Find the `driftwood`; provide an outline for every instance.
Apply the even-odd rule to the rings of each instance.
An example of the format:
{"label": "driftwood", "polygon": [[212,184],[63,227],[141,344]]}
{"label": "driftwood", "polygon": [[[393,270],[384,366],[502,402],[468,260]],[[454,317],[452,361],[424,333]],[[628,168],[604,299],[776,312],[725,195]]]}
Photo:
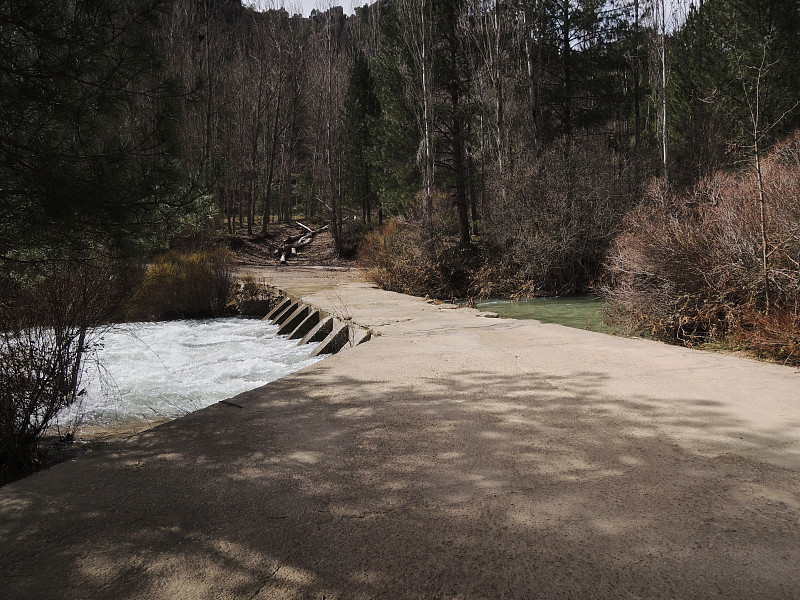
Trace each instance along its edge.
{"label": "driftwood", "polygon": [[327,230],[330,226],[326,225],[318,229],[314,230],[299,222],[295,222],[306,232],[298,236],[288,236],[281,245],[275,250],[274,255],[277,256],[282,264],[286,263],[288,257],[297,255],[299,250],[311,244],[314,240],[317,234]]}

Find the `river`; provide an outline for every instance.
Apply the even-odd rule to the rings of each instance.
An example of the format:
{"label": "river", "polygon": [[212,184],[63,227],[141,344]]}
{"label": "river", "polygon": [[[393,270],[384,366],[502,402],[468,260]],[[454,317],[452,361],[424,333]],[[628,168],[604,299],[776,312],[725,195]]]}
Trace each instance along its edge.
{"label": "river", "polygon": [[609,333],[612,331],[602,320],[602,311],[605,304],[602,300],[592,296],[567,296],[556,298],[535,298],[530,300],[516,301],[504,299],[491,299],[479,302],[475,305],[481,310],[494,312],[502,317],[518,319],[534,319],[547,323],[554,323],[580,329]]}
{"label": "river", "polygon": [[66,425],[77,421],[90,426],[122,426],[140,423],[159,422],[184,415],[240,393],[259,387],[320,360],[307,358],[312,347],[298,347],[297,342],[277,335],[278,327],[264,321],[238,318],[226,318],[200,321],[191,320],[153,323],[135,323],[116,326],[107,331],[98,340],[97,358],[89,363],[82,380],[83,393],[78,402],[58,415],[58,423]]}

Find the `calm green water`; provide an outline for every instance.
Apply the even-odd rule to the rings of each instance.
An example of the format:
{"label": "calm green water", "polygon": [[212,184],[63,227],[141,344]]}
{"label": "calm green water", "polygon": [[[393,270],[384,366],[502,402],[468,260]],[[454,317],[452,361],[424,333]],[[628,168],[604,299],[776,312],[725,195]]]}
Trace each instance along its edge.
{"label": "calm green water", "polygon": [[523,301],[513,301],[501,299],[491,299],[476,303],[477,309],[494,312],[504,318],[525,319],[534,319],[547,323],[555,323],[570,327],[607,333],[611,331],[602,321],[602,309],[605,303],[600,299],[589,296],[568,296],[559,298],[539,298]]}

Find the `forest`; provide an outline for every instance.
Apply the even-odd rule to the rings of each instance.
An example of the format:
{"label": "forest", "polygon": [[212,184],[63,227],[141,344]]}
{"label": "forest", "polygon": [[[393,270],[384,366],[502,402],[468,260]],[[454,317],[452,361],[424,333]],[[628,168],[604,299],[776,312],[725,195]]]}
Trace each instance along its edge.
{"label": "forest", "polygon": [[[800,365],[800,4],[790,0],[379,0],[346,13],[332,3],[306,17],[291,14],[276,2],[257,9],[234,0],[17,0],[0,6],[0,242],[0,427],[16,445],[2,447],[2,457],[25,455],[59,404],[74,399],[91,328],[115,318],[140,284],[146,264],[168,249],[202,249],[239,239],[269,240],[278,225],[300,219],[330,227],[337,250],[385,289],[440,298],[523,297],[593,292],[609,299],[608,319],[622,330],[691,346],[713,343]],[[21,424],[18,405],[35,406],[54,396],[60,400],[29,411]]]}
{"label": "forest", "polygon": [[[552,295],[591,291],[609,296],[618,325],[687,344],[735,334],[793,357],[797,338],[798,250],[796,139],[791,136],[800,121],[800,8],[790,0],[718,0],[672,3],[661,0],[547,0],[500,2],[481,0],[381,0],[347,15],[335,5],[304,18],[277,7],[259,12],[235,2],[177,3],[162,41],[169,64],[179,69],[185,95],[181,126],[184,165],[203,182],[220,224],[230,233],[266,234],[271,225],[301,216],[329,220],[340,255],[355,256],[376,282],[388,289],[443,298]],[[766,327],[793,332],[781,342],[749,335]]]}

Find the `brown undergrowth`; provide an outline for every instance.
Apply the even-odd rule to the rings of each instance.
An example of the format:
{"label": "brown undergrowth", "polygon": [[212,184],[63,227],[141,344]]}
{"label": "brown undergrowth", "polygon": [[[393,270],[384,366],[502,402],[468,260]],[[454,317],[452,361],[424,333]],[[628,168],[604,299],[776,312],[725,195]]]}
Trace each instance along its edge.
{"label": "brown undergrowth", "polygon": [[232,268],[234,256],[228,249],[215,248],[210,250],[183,253],[171,251],[157,258],[149,268],[141,284],[133,296],[126,314],[126,320],[165,320],[181,318],[204,318],[220,316],[224,313],[232,285]]}
{"label": "brown undergrowth", "polygon": [[645,203],[629,215],[624,233],[618,237],[606,263],[610,281],[606,290],[610,303],[610,320],[629,331],[645,332],[661,340],[690,346],[725,339],[765,357],[797,365],[800,361],[800,132],[772,152],[763,162],[766,208],[767,267],[765,278],[761,241],[757,175],[750,169],[735,173],[722,172],[699,183],[691,194],[677,197],[657,185],[652,188]]}
{"label": "brown undergrowth", "polygon": [[519,158],[506,173],[487,182],[486,193],[472,198],[472,244],[468,249],[460,246],[459,228],[451,197],[441,191],[435,194],[427,211],[423,207],[423,199],[419,196],[409,212],[409,218],[391,223],[386,229],[370,235],[360,252],[360,262],[375,283],[387,289],[442,298],[456,297],[527,297],[583,293],[592,289],[599,276],[605,255],[625,216],[639,193],[635,169],[604,143],[589,137],[574,140],[568,147],[562,141],[553,149]]}
{"label": "brown undergrowth", "polygon": [[413,212],[416,217],[408,219],[401,218],[390,220],[387,225],[368,234],[360,246],[357,262],[369,279],[384,289],[420,296],[429,295],[438,298],[454,298],[468,296],[471,280],[470,274],[476,265],[473,249],[464,249],[459,246],[458,223],[450,206],[450,200],[445,194],[437,193],[432,199],[426,217],[422,198],[417,198]]}

